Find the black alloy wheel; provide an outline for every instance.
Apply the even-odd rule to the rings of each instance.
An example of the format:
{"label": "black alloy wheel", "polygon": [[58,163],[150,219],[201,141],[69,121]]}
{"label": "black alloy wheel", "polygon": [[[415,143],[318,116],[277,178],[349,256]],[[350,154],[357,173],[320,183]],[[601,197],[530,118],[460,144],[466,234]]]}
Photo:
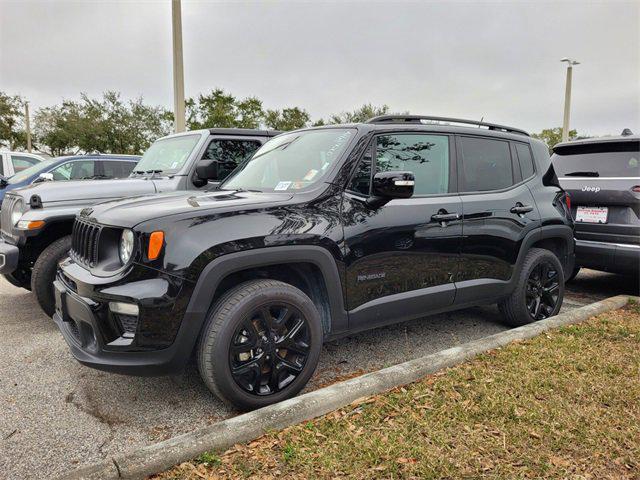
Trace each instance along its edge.
{"label": "black alloy wheel", "polygon": [[291,305],[280,303],[269,303],[262,305],[247,316],[233,334],[229,351],[229,364],[233,380],[245,391],[258,396],[271,395],[284,389],[293,382],[302,371],[310,352],[310,334],[308,321],[299,309]]}
{"label": "black alloy wheel", "polygon": [[526,303],[527,309],[533,320],[541,320],[550,317],[556,309],[558,303],[560,291],[560,276],[558,271],[554,265],[548,261],[542,261],[535,266],[531,271],[527,280],[526,293]]}

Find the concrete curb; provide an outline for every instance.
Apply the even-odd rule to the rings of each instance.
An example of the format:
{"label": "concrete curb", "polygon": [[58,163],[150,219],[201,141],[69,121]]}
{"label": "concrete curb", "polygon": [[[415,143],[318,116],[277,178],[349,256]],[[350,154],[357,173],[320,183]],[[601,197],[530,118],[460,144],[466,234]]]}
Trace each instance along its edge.
{"label": "concrete curb", "polygon": [[418,380],[439,370],[458,364],[479,354],[508,344],[516,340],[528,339],[550,329],[583,321],[593,316],[622,307],[633,297],[620,295],[579,308],[552,318],[503,332],[342,382],[251,412],[222,421],[216,424],[120,455],[105,461],[84,467],[65,475],[60,479],[116,479],[120,478],[135,479],[163,471],[177,464],[194,458],[206,451],[226,449],[237,443],[247,442],[259,437],[269,430],[280,429],[315,418],[347,405],[360,398],[380,393]]}

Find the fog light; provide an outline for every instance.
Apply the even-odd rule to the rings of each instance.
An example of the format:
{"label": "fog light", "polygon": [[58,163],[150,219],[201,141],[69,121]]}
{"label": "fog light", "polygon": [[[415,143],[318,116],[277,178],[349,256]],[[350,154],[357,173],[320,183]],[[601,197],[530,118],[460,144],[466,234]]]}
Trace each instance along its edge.
{"label": "fog light", "polygon": [[138,305],[129,303],[119,302],[109,302],[109,308],[111,312],[118,314],[138,317],[139,313],[139,309]]}

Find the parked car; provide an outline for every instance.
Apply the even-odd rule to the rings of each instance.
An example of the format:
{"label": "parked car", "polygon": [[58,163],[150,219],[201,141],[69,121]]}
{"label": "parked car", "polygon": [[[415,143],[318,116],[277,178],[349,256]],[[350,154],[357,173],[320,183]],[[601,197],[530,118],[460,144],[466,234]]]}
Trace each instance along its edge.
{"label": "parked car", "polygon": [[640,136],[632,134],[628,129],[620,136],[594,138],[557,144],[553,149],[552,161],[562,186],[570,195],[572,215],[575,221],[576,251],[576,267],[569,279],[574,278],[581,267],[623,274],[637,275],[640,270]]}
{"label": "parked car", "polygon": [[0,177],[4,177],[5,179],[21,171],[39,163],[45,160],[42,156],[30,153],[7,151],[0,151]]}
{"label": "parked car", "polygon": [[562,305],[565,273],[573,271],[574,249],[573,225],[564,193],[554,177],[546,145],[517,128],[445,118],[451,124],[423,124],[443,120],[436,117],[382,116],[361,124],[306,129],[283,134],[265,144],[214,192],[183,192],[110,202],[82,210],[75,222],[70,257],[62,261],[55,284],[57,309],[54,318],[76,359],[87,366],[123,374],[150,375],[179,372],[195,352],[202,380],[220,398],[242,409],[256,408],[291,397],[304,387],[317,365],[323,341],[375,327],[475,305],[498,303],[503,321],[513,327],[556,315]]}
{"label": "parked car", "polygon": [[127,178],[130,174],[139,160],[141,156],[123,155],[84,155],[60,157],[40,162],[20,171],[9,178],[0,177],[0,209],[6,192],[27,186],[33,183],[48,181],[62,181],[75,180]]}
{"label": "parked car", "polygon": [[168,136],[158,140],[146,151],[129,178],[116,180],[49,182],[37,183],[24,188],[7,192],[0,215],[0,272],[14,285],[33,290],[41,307],[50,317],[54,310],[53,282],[57,264],[69,251],[74,218],[81,209],[105,201],[124,197],[179,190],[193,190],[210,188],[213,182],[221,180],[241,162],[248,158],[258,147],[279,132],[270,131],[235,129],[213,129],[194,131]]}

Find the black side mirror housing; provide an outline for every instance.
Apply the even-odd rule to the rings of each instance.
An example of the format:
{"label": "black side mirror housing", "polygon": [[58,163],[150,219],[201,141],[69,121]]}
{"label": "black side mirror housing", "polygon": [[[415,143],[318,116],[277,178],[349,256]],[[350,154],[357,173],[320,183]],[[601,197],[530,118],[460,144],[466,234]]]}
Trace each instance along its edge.
{"label": "black side mirror housing", "polygon": [[204,159],[199,161],[196,167],[196,174],[201,180],[205,181],[214,180],[218,180],[219,170],[219,164],[218,160],[212,159]]}
{"label": "black side mirror housing", "polygon": [[376,197],[381,197],[387,199],[395,199],[410,198],[414,192],[415,180],[414,173],[407,171],[392,171],[388,172],[379,172],[374,175],[373,182],[372,195]]}

